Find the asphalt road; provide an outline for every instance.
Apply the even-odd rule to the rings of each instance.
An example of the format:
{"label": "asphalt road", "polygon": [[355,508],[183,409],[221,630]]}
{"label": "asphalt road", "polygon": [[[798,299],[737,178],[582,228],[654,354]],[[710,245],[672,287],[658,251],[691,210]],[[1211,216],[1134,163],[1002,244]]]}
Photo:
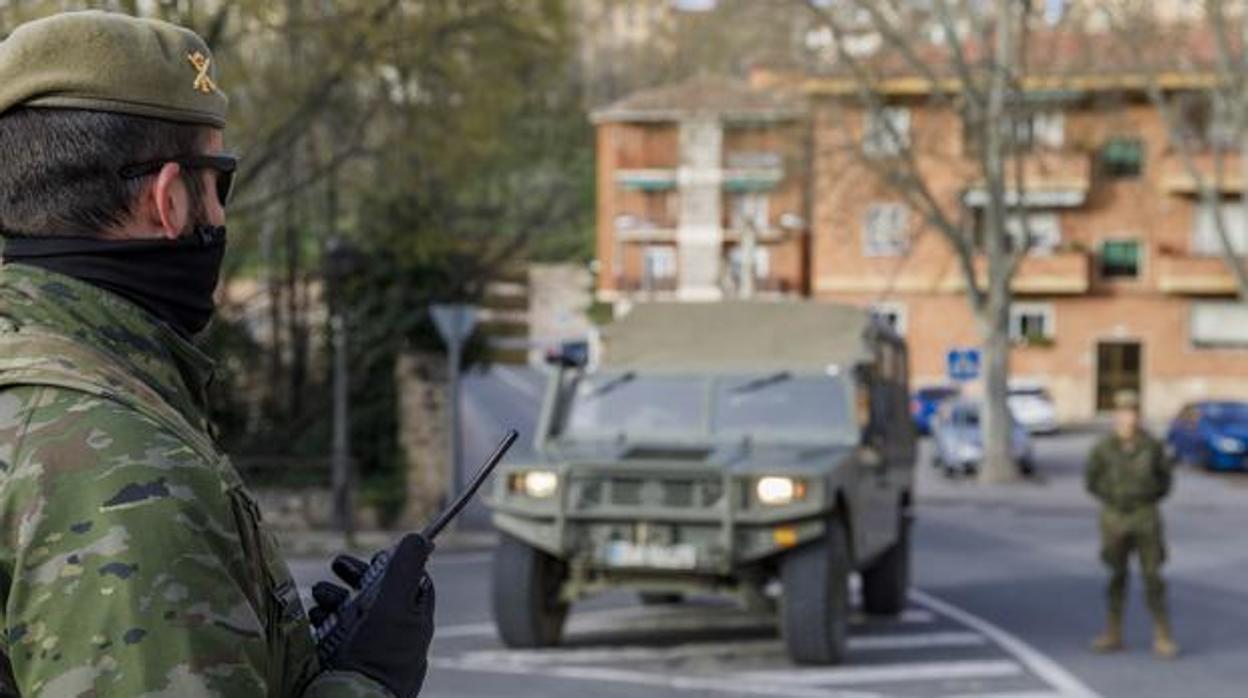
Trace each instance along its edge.
{"label": "asphalt road", "polygon": [[[1054,696],[1157,697],[1242,697],[1248,684],[1248,486],[1248,477],[1214,477],[1184,470],[1166,510],[1172,552],[1169,573],[1176,631],[1185,653],[1173,663],[1155,660],[1149,652],[1149,627],[1136,582],[1129,612],[1129,650],[1116,656],[1097,656],[1086,649],[1102,618],[1102,572],[1097,563],[1094,509],[1078,489],[1079,467],[1093,435],[1085,433],[1042,439],[1036,446],[1042,481],[987,490],[972,483],[946,482],[921,463],[920,499],[915,544],[915,588],[910,609],[895,621],[856,619],[848,664],[832,668],[795,668],[784,656],[773,618],[752,615],[707,599],[663,607],[641,607],[630,594],[614,593],[576,606],[564,648],[536,652],[506,651],[494,636],[489,605],[490,551],[440,553],[432,570],[438,587],[438,632],[424,696],[797,696],[980,696],[1034,698]],[[292,566],[304,587],[323,575],[324,561],[303,559]],[[506,403],[484,399],[476,409],[487,410]]]}

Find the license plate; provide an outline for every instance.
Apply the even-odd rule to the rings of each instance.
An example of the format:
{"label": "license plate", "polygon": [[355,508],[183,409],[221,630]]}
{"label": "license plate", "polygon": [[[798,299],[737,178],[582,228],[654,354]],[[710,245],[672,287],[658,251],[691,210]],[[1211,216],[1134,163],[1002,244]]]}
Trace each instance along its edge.
{"label": "license plate", "polygon": [[602,551],[603,562],[612,567],[626,567],[682,570],[695,569],[697,564],[697,551],[695,547],[687,544],[667,545],[640,545],[625,541],[613,541],[605,545]]}

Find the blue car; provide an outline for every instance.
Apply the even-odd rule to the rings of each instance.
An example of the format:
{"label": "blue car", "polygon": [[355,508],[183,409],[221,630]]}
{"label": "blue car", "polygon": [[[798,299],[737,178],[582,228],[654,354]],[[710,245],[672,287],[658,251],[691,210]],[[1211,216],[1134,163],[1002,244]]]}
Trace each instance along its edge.
{"label": "blue car", "polygon": [[935,385],[918,389],[912,397],[911,404],[912,417],[916,428],[920,434],[931,434],[932,422],[942,403],[949,399],[958,397],[960,393],[959,387],[955,385]]}
{"label": "blue car", "polygon": [[1212,470],[1248,470],[1248,403],[1233,401],[1203,401],[1186,405],[1174,419],[1167,433],[1166,442],[1170,451],[1179,462],[1199,465]]}

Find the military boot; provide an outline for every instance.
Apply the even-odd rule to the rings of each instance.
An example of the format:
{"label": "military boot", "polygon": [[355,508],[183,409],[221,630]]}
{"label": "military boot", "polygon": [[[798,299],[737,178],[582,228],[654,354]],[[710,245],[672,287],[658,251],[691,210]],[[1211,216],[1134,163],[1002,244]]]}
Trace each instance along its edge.
{"label": "military boot", "polygon": [[1155,655],[1159,658],[1168,660],[1176,658],[1179,654],[1180,648],[1173,639],[1168,619],[1161,619],[1155,620],[1153,650]]}
{"label": "military boot", "polygon": [[1119,651],[1123,648],[1122,631],[1122,618],[1120,614],[1111,612],[1109,615],[1106,630],[1092,641],[1092,651],[1099,653],[1107,653]]}

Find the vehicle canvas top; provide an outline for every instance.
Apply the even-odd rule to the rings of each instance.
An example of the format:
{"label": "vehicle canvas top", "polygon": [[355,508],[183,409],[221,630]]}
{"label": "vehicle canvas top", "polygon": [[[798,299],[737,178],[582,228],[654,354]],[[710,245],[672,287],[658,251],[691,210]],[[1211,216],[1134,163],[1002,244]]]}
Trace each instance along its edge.
{"label": "vehicle canvas top", "polygon": [[675,371],[803,370],[822,371],[831,365],[848,366],[874,358],[868,334],[876,329],[868,312],[861,308],[825,303],[790,301],[732,301],[713,303],[688,303],[666,302],[637,304],[628,314],[603,329],[603,369],[653,369]]}

